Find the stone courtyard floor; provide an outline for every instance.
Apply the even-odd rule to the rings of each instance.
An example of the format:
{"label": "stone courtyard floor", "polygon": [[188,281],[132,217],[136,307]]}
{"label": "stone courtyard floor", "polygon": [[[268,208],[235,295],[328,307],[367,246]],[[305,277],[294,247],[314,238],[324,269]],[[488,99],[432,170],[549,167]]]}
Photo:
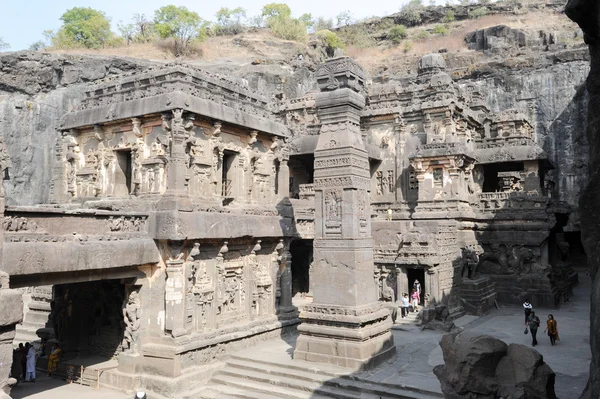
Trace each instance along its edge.
{"label": "stone courtyard floor", "polygon": [[[590,278],[583,273],[579,273],[580,282],[570,303],[564,305],[559,309],[548,310],[534,307],[544,326],[548,313],[553,313],[558,323],[560,341],[557,346],[551,346],[548,338],[541,328],[538,334],[539,345],[535,348],[543,355],[545,361],[557,375],[555,389],[559,399],[568,399],[577,398],[583,390],[587,381],[591,352],[589,345]],[[369,372],[356,373],[356,377],[374,382],[381,382],[413,387],[426,392],[441,393],[439,382],[432,372],[433,366],[444,363],[439,341],[444,333],[427,330],[421,331],[419,326],[403,325],[395,325],[393,331],[397,352],[396,358]],[[502,306],[502,298],[499,298],[500,308],[483,317],[465,316],[455,321],[456,326],[494,336],[508,343],[531,345],[531,335],[523,335],[524,325],[524,317],[521,307],[513,305]],[[75,399],[123,399],[131,397],[105,388],[98,390],[75,384],[67,385],[63,381],[43,376],[34,383],[20,384],[13,389],[12,396],[16,399],[48,399],[52,398]],[[293,362],[292,357],[295,336],[288,336],[281,339],[270,341],[244,351],[258,358],[263,357],[284,363]]]}

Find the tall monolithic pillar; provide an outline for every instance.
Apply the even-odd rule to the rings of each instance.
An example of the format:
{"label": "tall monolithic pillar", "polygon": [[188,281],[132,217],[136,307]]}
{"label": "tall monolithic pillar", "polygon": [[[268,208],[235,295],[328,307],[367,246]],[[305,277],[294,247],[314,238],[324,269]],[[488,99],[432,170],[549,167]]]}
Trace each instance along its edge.
{"label": "tall monolithic pillar", "polygon": [[[0,398],[6,398],[10,392],[10,388],[17,382],[15,378],[8,378],[13,360],[12,356],[13,352],[12,344],[15,336],[16,324],[22,321],[23,312],[22,293],[15,289],[10,289],[9,275],[3,271],[2,254],[4,238],[2,228],[0,228]],[[10,165],[10,160],[2,137],[0,137],[0,178],[4,176],[5,171]],[[0,220],[4,218],[5,202],[4,188],[0,179]]]}
{"label": "tall monolithic pillar", "polygon": [[371,368],[395,354],[395,348],[391,331],[392,322],[388,310],[379,303],[374,277],[373,251],[370,221],[370,176],[368,156],[360,132],[360,114],[365,104],[364,89],[364,70],[348,57],[329,60],[318,68],[316,75],[321,92],[315,97],[319,117],[322,123],[314,160],[315,214],[314,268],[311,286],[313,293],[313,304],[305,307],[300,316],[303,322],[297,329],[300,333],[294,353],[295,359],[334,364],[355,369]]}

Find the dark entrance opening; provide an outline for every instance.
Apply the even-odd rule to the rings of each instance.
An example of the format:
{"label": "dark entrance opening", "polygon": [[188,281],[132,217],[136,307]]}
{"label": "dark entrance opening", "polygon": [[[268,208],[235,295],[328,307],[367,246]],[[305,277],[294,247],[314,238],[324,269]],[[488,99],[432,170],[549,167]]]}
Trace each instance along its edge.
{"label": "dark entrance opening", "polygon": [[314,155],[312,154],[295,155],[291,155],[288,164],[290,176],[290,190],[289,197],[299,199],[300,185],[313,183],[314,173]]}
{"label": "dark entrance opening", "polygon": [[499,172],[522,172],[524,169],[524,162],[508,162],[504,163],[487,164],[483,165],[484,171],[484,180],[482,190],[484,192],[496,192],[500,191],[498,175]]}
{"label": "dark entrance opening", "polygon": [[569,245],[570,256],[575,267],[587,267],[587,259],[584,247],[581,240],[581,231],[570,231],[564,233],[564,237],[566,241]]}
{"label": "dark entrance opening", "polygon": [[113,358],[120,351],[124,335],[124,329],[123,308],[125,296],[125,286],[118,280],[102,280],[89,282],[55,285],[53,291],[52,311],[50,317],[54,330],[55,339],[60,342],[63,349],[64,357],[87,356],[99,356],[109,359]]}
{"label": "dark entrance opening", "polygon": [[310,265],[313,259],[313,240],[296,240],[291,242],[290,248],[290,252],[292,256],[292,262],[291,266],[292,270],[292,295],[294,296],[299,293],[302,294],[306,294],[310,292],[310,288],[309,273]]}
{"label": "dark entrance opening", "polygon": [[421,268],[407,268],[408,289],[408,293],[410,298],[411,298],[413,287],[416,280],[418,280],[421,286],[420,304],[424,304],[425,290],[425,270]]}
{"label": "dark entrance opening", "polygon": [[120,150],[116,151],[117,167],[115,171],[115,176],[114,195],[117,197],[124,197],[128,196],[131,192],[132,168],[132,164],[131,151],[127,150]]}

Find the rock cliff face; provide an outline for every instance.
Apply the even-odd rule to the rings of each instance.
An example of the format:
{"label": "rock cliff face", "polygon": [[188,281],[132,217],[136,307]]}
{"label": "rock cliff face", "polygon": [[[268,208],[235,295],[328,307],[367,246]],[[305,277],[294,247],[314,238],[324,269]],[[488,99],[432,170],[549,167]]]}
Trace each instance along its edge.
{"label": "rock cliff face", "polygon": [[587,134],[589,142],[589,181],[580,198],[580,205],[582,216],[582,238],[586,251],[589,265],[592,269],[593,287],[592,285],[590,324],[590,340],[592,355],[592,361],[590,367],[590,375],[587,386],[581,398],[588,399],[600,397],[600,276],[598,272],[600,264],[600,248],[598,244],[600,240],[600,210],[598,206],[598,198],[600,198],[600,115],[598,111],[600,104],[600,3],[596,0],[570,0],[567,5],[566,12],[569,17],[580,25],[585,34],[585,41],[589,46],[591,58],[591,70],[586,82],[589,95],[589,111],[587,121]]}
{"label": "rock cliff face", "polygon": [[51,168],[53,160],[52,149],[57,136],[57,124],[60,117],[83,98],[82,83],[93,82],[117,74],[130,71],[140,71],[150,66],[150,63],[115,58],[63,56],[34,52],[19,52],[0,55],[0,130],[4,137],[11,160],[10,180],[5,186],[8,205],[17,204],[26,205],[46,202],[48,198]]}
{"label": "rock cliff face", "polygon": [[479,85],[481,93],[486,93],[487,103],[493,111],[519,107],[535,123],[538,143],[550,157],[555,167],[553,178],[556,184],[554,193],[558,200],[563,201],[571,206],[571,213],[565,231],[580,231],[580,222],[578,203],[581,190],[587,183],[587,138],[585,134],[585,123],[587,112],[587,94],[584,83],[589,70],[589,62],[581,59],[533,68],[499,69],[492,75],[479,79],[467,79]]}

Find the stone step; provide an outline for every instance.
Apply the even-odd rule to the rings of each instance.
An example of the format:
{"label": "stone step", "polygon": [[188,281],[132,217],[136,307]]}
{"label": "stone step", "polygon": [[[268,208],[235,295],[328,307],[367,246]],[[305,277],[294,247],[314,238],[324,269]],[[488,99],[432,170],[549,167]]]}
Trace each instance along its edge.
{"label": "stone step", "polygon": [[18,344],[19,343],[23,343],[37,341],[41,339],[33,332],[29,330],[21,328],[17,328],[17,330],[13,342]]}
{"label": "stone step", "polygon": [[41,328],[45,328],[44,324],[31,322],[26,320],[25,319],[21,325],[21,326],[35,332],[36,331]]}
{"label": "stone step", "polygon": [[24,321],[31,323],[41,325],[39,326],[44,327],[48,320],[49,313],[42,312],[30,309],[25,315],[24,317]]}
{"label": "stone step", "polygon": [[32,301],[27,305],[29,309],[30,310],[34,310],[39,311],[46,312],[47,315],[49,315],[51,310],[50,302]]}
{"label": "stone step", "polygon": [[[293,369],[287,365],[267,364],[250,359],[241,359],[237,358],[228,360],[225,368],[219,371],[219,373],[242,378],[247,378],[257,381],[280,385],[290,384],[290,388],[299,389],[295,384],[299,384],[299,380],[316,385],[317,389],[332,389],[338,392],[362,393],[366,397],[381,397],[402,399],[407,398],[427,398],[418,392],[390,384],[375,383],[346,376],[339,376],[319,370],[314,372],[309,369]],[[306,388],[306,384],[300,384],[302,389]]]}
{"label": "stone step", "polygon": [[[246,389],[222,385],[217,386],[209,385],[207,387],[192,393],[183,399],[261,399],[280,399],[287,396],[280,396],[261,392],[257,392]],[[312,399],[325,399],[327,398],[320,395],[309,396]]]}
{"label": "stone step", "polygon": [[210,385],[213,387],[223,385],[261,394],[282,398],[305,399],[312,399],[315,394],[338,399],[380,399],[373,396],[362,396],[357,393],[349,393],[343,392],[339,389],[322,386],[319,384],[300,381],[294,381],[290,379],[278,378],[273,377],[256,381],[247,377],[240,376],[226,375],[220,373],[212,378]]}

